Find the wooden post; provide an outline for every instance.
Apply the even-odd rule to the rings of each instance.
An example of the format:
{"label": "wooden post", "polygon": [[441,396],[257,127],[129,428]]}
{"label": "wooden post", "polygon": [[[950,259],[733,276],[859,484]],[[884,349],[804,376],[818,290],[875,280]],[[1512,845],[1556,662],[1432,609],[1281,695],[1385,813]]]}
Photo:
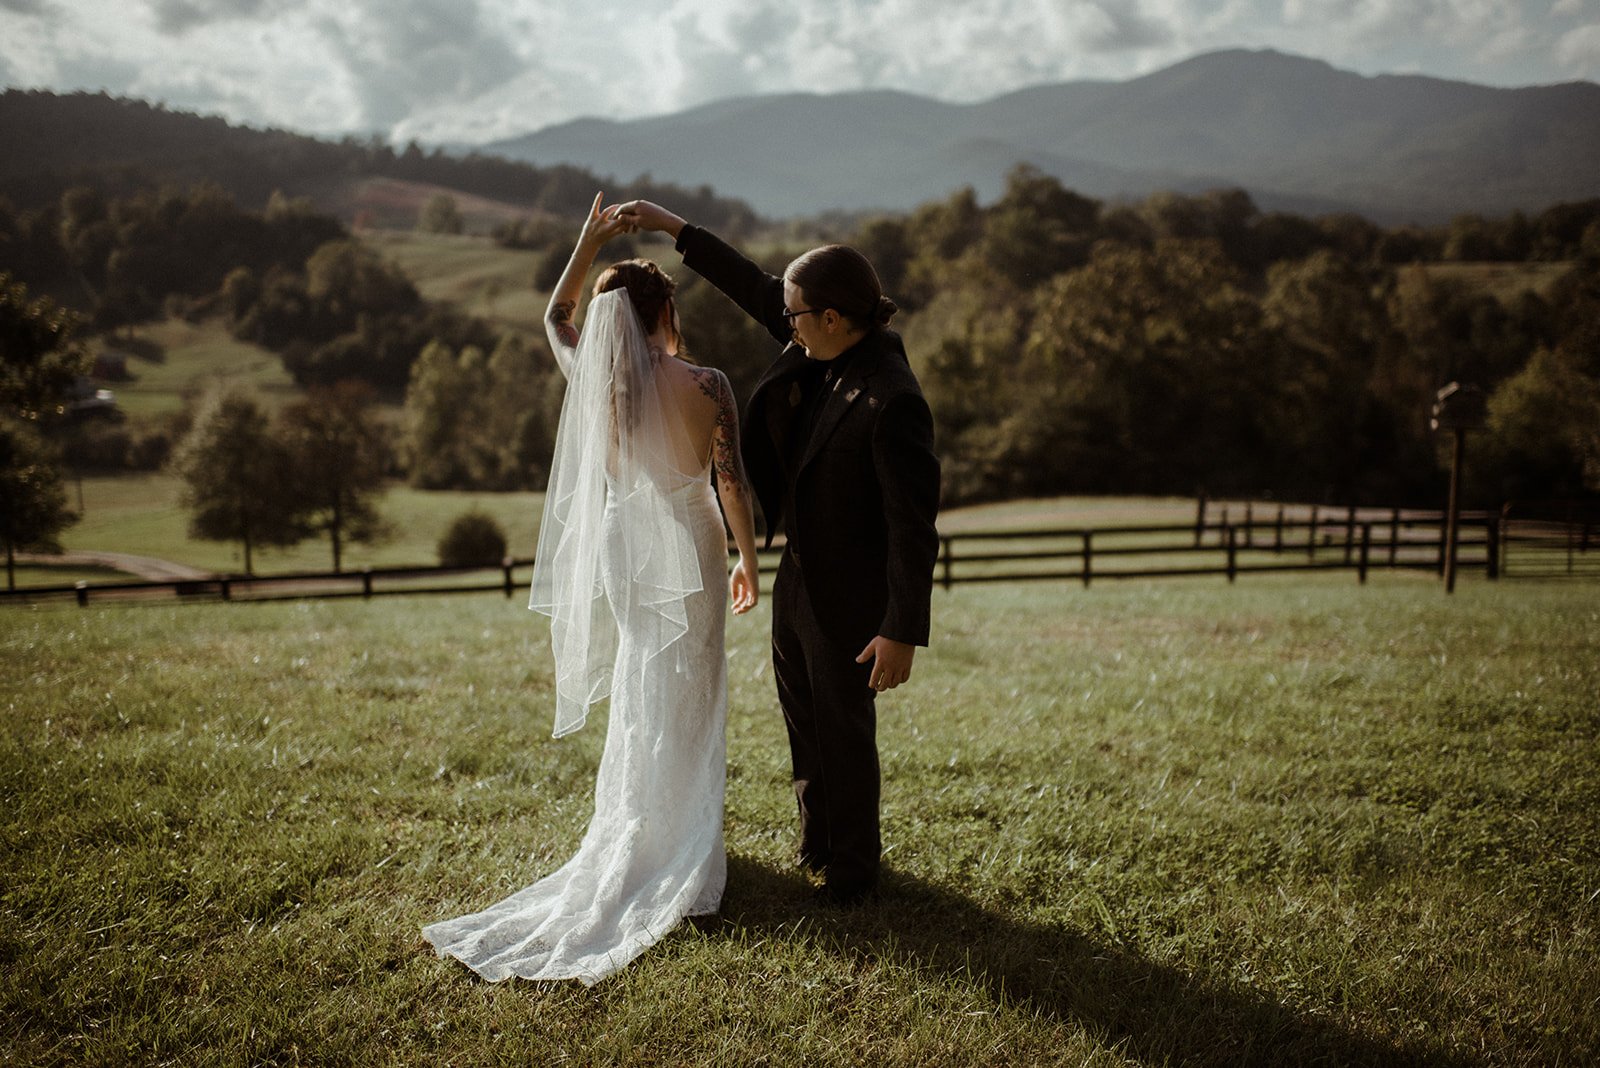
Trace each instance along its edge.
{"label": "wooden post", "polygon": [[1497,580],[1499,576],[1499,555],[1500,551],[1498,521],[1494,516],[1485,517],[1486,549],[1486,577],[1491,580]]}
{"label": "wooden post", "polygon": [[231,601],[231,578],[225,575],[220,578],[219,590],[222,601]]}
{"label": "wooden post", "polygon": [[1392,567],[1397,563],[1398,531],[1400,523],[1400,510],[1397,506],[1391,509],[1390,532],[1388,551],[1388,565]]}
{"label": "wooden post", "polygon": [[1236,558],[1236,541],[1235,528],[1230,525],[1225,528],[1225,535],[1227,559],[1226,571],[1228,580],[1231,585],[1235,580],[1237,571]]}
{"label": "wooden post", "polygon": [[75,583],[76,597],[77,602],[80,607],[86,607],[88,603],[89,586],[86,581],[81,580]]}
{"label": "wooden post", "polygon": [[953,536],[946,536],[941,538],[943,559],[942,564],[942,584],[945,590],[951,589],[953,582]]}
{"label": "wooden post", "polygon": [[1194,536],[1194,544],[1197,548],[1201,546],[1205,527],[1205,521],[1207,506],[1207,496],[1203,490],[1198,494]]}
{"label": "wooden post", "polygon": [[1367,580],[1369,558],[1371,543],[1372,525],[1369,521],[1362,524],[1362,534],[1359,551],[1358,582],[1364,585]]}
{"label": "wooden post", "polygon": [[1275,524],[1274,545],[1274,552],[1281,552],[1283,548],[1283,533],[1285,513],[1284,506],[1280,503],[1277,509]]}
{"label": "wooden post", "polygon": [[1315,554],[1317,532],[1319,520],[1319,505],[1313,504],[1309,521],[1307,541],[1307,558],[1314,558]]}
{"label": "wooden post", "polygon": [[373,583],[372,570],[371,566],[363,567],[362,578],[362,594],[364,599],[369,599],[372,595]]}
{"label": "wooden post", "polygon": [[509,599],[513,593],[513,561],[511,557],[507,556],[502,559],[504,595]]}
{"label": "wooden post", "polygon": [[1453,451],[1446,534],[1445,568],[1446,593],[1453,593],[1456,574],[1460,476],[1464,451],[1465,429],[1458,426],[1453,433]]}
{"label": "wooden post", "polygon": [[1502,504],[1499,516],[1497,540],[1500,546],[1501,557],[1499,570],[1502,575],[1508,573],[1510,555],[1509,550],[1509,544],[1511,539],[1510,522],[1510,515],[1512,502],[1507,501]]}
{"label": "wooden post", "polygon": [[1221,509],[1219,533],[1219,538],[1221,542],[1225,542],[1228,536],[1227,531],[1232,529],[1230,524],[1229,509],[1225,504]]}
{"label": "wooden post", "polygon": [[1347,566],[1351,563],[1354,546],[1355,523],[1356,509],[1353,504],[1347,507],[1346,520],[1346,529],[1344,549],[1344,562]]}
{"label": "wooden post", "polygon": [[1090,586],[1092,575],[1092,543],[1093,533],[1090,529],[1082,532],[1082,582],[1085,589]]}

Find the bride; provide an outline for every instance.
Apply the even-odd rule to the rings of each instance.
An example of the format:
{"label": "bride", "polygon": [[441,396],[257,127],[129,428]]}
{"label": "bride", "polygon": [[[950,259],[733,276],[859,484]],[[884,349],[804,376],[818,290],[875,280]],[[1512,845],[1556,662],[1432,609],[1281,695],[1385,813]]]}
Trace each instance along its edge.
{"label": "bride", "polygon": [[484,978],[578,979],[590,985],[625,966],[686,916],[714,913],[720,905],[726,870],[722,833],[725,763],[726,679],[723,582],[727,572],[727,536],[717,502],[719,496],[740,555],[727,582],[735,614],[746,612],[757,602],[757,563],[750,497],[740,463],[735,403],[725,374],[683,361],[671,280],[653,262],[634,260],[617,263],[600,274],[581,334],[571,323],[578,296],[600,246],[629,227],[597,196],[545,315],[550,344],[567,383],[538,545],[530,607],[550,616],[555,669],[555,736],[581,728],[591,703],[610,696],[610,718],[596,782],[594,814],[576,854],[559,870],[480,912],[429,925],[422,932],[440,954],[454,956]]}

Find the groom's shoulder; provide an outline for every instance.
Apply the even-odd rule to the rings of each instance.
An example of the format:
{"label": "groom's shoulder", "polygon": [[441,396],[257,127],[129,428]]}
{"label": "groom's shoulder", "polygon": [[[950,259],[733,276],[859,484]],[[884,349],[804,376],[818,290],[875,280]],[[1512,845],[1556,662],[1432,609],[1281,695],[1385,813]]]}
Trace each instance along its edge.
{"label": "groom's shoulder", "polygon": [[877,385],[880,389],[890,393],[911,392],[921,395],[920,385],[910,365],[901,335],[891,330],[884,329],[877,332],[876,339],[877,373],[882,381]]}

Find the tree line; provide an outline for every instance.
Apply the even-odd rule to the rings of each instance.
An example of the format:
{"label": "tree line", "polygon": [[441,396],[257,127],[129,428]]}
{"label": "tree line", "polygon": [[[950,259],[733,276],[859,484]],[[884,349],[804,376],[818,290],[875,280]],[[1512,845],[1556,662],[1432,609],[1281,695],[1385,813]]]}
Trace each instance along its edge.
{"label": "tree line", "polygon": [[[865,249],[905,314],[899,322],[934,412],[948,504],[1015,496],[1086,492],[1253,495],[1348,504],[1421,503],[1438,499],[1440,451],[1426,419],[1436,389],[1456,379],[1489,392],[1490,428],[1474,445],[1469,490],[1479,502],[1593,492],[1600,477],[1600,200],[1497,220],[1464,217],[1447,226],[1384,228],[1358,217],[1263,213],[1238,189],[1112,204],[1084,197],[1025,166],[1011,173],[1004,195],[985,206],[968,189],[904,215],[792,226],[758,245],[770,270],[817,240],[839,236]],[[345,542],[381,533],[370,495],[393,476],[427,488],[542,488],[563,384],[541,338],[498,332],[454,309],[425,302],[402,273],[306,202],[275,195],[262,212],[241,211],[216,186],[112,196],[81,186],[30,212],[0,211],[0,338],[5,344],[6,545],[46,545],[70,515],[59,492],[58,457],[67,381],[88,368],[76,316],[53,297],[63,294],[82,309],[82,329],[104,330],[164,313],[221,318],[236,335],[278,352],[307,397],[274,418],[247,398],[214,398],[192,407],[173,429],[171,464],[191,488],[195,530],[263,545],[325,533],[338,560]],[[744,397],[773,354],[773,341],[704,281],[680,271],[679,305],[691,352],[725,369]],[[544,251],[539,270],[566,258],[570,228],[533,215],[496,239]],[[1521,271],[1545,263],[1549,278],[1501,292],[1449,268],[1488,257]],[[329,489],[322,474],[343,469],[314,443],[351,452],[356,489]],[[403,402],[403,426],[384,429],[370,402],[381,394]],[[289,475],[310,497],[273,489]],[[225,456],[258,471],[215,469]]]}
{"label": "tree line", "polygon": [[760,222],[748,204],[718,195],[707,185],[689,189],[642,175],[605,179],[568,164],[544,167],[476,153],[458,154],[423,149],[414,141],[397,149],[378,136],[325,141],[285,131],[234,126],[223,119],[168,109],[164,105],[94,93],[57,94],[46,91],[11,89],[0,94],[0,143],[8,147],[0,157],[0,197],[25,210],[57,200],[64,189],[77,185],[89,185],[112,197],[169,186],[218,185],[241,204],[262,205],[275,191],[320,197],[363,178],[393,178],[432,184],[564,217],[580,217],[599,187],[625,197],[678,203],[721,230],[745,232]]}
{"label": "tree line", "polygon": [[[949,502],[1082,492],[1252,495],[1340,503],[1418,503],[1439,498],[1439,454],[1427,419],[1436,390],[1451,381],[1472,382],[1490,393],[1491,426],[1475,449],[1470,490],[1480,501],[1600,490],[1600,337],[1600,201],[1557,206],[1537,215],[1496,220],[1464,217],[1447,226],[1384,228],[1353,215],[1314,219],[1259,211],[1244,191],[1225,190],[1199,196],[1164,194],[1115,206],[1081,196],[1024,166],[1011,173],[1003,197],[985,207],[967,190],[903,216],[867,221],[851,237],[878,264],[886,289],[906,308],[905,333],[936,418]],[[1503,298],[1444,269],[1453,262],[1488,258],[1516,264],[1549,263],[1562,274],[1543,293],[1527,288]]]}

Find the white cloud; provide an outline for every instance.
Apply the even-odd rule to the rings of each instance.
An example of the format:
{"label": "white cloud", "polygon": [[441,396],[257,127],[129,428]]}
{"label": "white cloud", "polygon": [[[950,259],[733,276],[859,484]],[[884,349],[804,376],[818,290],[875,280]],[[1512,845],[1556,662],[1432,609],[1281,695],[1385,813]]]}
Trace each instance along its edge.
{"label": "white cloud", "polygon": [[659,0],[626,12],[620,5],[559,0],[0,0],[0,67],[8,83],[57,88],[104,88],[248,121],[330,134],[376,130],[403,139],[474,141],[503,137],[580,116],[635,117],[750,93],[893,88],[956,100],[981,99],[1039,82],[1135,76],[1209,49],[1263,46],[1310,55],[1365,72],[1412,70],[1497,84],[1522,84],[1595,74],[1595,25],[1573,25],[1597,0],[1555,0],[1541,10],[1504,0],[978,0]]}
{"label": "white cloud", "polygon": [[1556,50],[1557,58],[1563,69],[1573,76],[1593,78],[1600,74],[1600,25],[1591,24],[1570,31],[1562,36]]}

